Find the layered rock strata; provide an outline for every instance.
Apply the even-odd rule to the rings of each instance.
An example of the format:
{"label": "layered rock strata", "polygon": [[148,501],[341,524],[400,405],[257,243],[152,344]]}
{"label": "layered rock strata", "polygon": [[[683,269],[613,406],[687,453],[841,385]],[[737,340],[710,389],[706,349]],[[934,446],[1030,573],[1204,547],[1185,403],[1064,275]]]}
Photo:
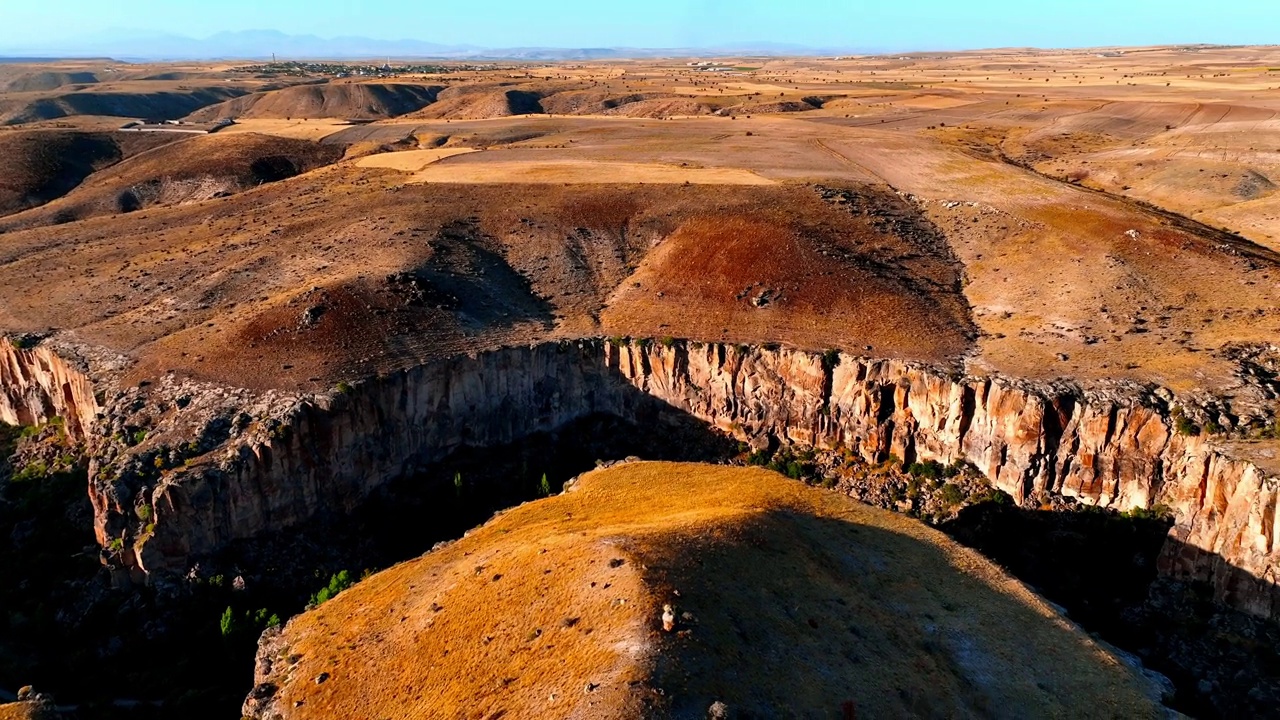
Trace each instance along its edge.
{"label": "layered rock strata", "polygon": [[318,395],[269,394],[262,396],[165,379],[153,387],[117,392],[105,410],[99,410],[90,380],[46,347],[0,350],[0,419],[32,423],[58,414],[88,440],[94,460],[90,493],[97,512],[97,529],[111,565],[131,571],[136,579],[184,571],[193,560],[237,540],[288,528],[320,514],[348,512],[379,486],[441,460],[459,448],[499,445],[597,413],[657,422],[660,409],[681,411],[757,447],[789,445],[845,450],[872,464],[886,460],[968,462],[1021,504],[1052,493],[1119,510],[1167,505],[1177,518],[1161,558],[1161,569],[1172,576],[1212,582],[1219,600],[1257,615],[1280,616],[1275,585],[1277,481],[1253,464],[1226,456],[1210,439],[1176,433],[1166,392],[1135,387],[1085,391],[1069,384],[1029,384],[993,377],[965,377],[909,363],[781,348],[674,342],[584,340],[496,350],[405,370]]}

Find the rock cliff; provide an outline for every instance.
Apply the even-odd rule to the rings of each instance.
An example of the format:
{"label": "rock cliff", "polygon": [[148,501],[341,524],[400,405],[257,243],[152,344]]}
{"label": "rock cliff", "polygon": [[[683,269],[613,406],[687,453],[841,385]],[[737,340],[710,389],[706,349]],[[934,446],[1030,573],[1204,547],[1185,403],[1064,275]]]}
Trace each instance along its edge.
{"label": "rock cliff", "polygon": [[63,419],[68,433],[78,440],[86,439],[100,409],[94,393],[94,384],[87,375],[85,363],[49,344],[31,346],[19,339],[0,338],[0,421],[13,425],[32,425],[45,423],[56,416]]}
{"label": "rock cliff", "polygon": [[1034,384],[989,377],[965,377],[910,363],[782,348],[684,342],[583,340],[503,349],[415,367],[316,395],[236,391],[166,377],[154,386],[117,391],[106,409],[98,410],[91,381],[48,347],[0,349],[0,418],[27,423],[61,414],[79,436],[88,436],[94,461],[90,492],[97,514],[97,531],[110,565],[131,571],[135,579],[184,571],[193,560],[235,541],[286,528],[325,513],[346,513],[377,487],[442,459],[458,448],[502,445],[598,412],[642,420],[660,406],[675,408],[756,447],[791,445],[847,450],[867,462],[931,460],[972,463],[997,487],[1026,505],[1053,493],[1118,511],[1167,505],[1177,518],[1160,562],[1164,573],[1211,582],[1221,600],[1259,616],[1280,615],[1275,585],[1277,480],[1250,463],[1228,457],[1209,439],[1175,432],[1169,392],[1135,386],[1083,390],[1070,384]]}

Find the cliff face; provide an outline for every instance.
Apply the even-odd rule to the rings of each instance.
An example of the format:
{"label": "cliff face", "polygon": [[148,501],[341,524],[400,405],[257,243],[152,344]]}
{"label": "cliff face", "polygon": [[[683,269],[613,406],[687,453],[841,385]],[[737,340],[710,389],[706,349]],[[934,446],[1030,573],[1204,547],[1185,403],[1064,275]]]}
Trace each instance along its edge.
{"label": "cliff face", "polygon": [[1275,549],[1277,478],[1265,476],[1255,465],[1225,457],[1204,439],[1173,433],[1167,407],[1159,397],[1133,391],[1079,396],[1071,389],[1026,386],[994,379],[952,378],[901,362],[818,355],[794,350],[741,349],[722,345],[661,346],[609,348],[606,361],[633,385],[725,430],[762,446],[772,438],[803,445],[848,448],[870,463],[889,458],[971,462],[996,486],[1022,503],[1034,493],[1061,494],[1095,505],[1123,510],[1166,504],[1177,517],[1159,563],[1167,575],[1212,582],[1219,600],[1262,617],[1280,614],[1275,583],[1280,556]]}
{"label": "cliff face", "polygon": [[100,409],[95,399],[93,383],[81,368],[76,367],[47,344],[21,350],[6,338],[0,338],[0,421],[13,425],[33,425],[45,423],[54,417],[63,418],[68,433],[77,440],[86,440]]}
{"label": "cliff face", "polygon": [[[460,447],[486,447],[511,443],[533,433],[552,430],[594,412],[633,417],[650,400],[608,377],[608,369],[598,361],[598,344],[587,343],[514,348],[417,367],[333,395],[300,398],[276,417],[262,418],[215,466],[166,473],[148,492],[155,523],[151,534],[126,561],[147,572],[185,570],[188,558],[215,551],[231,541],[294,525],[322,513],[349,511],[378,486],[445,458]],[[127,524],[106,519],[104,536],[118,537]],[[104,486],[97,494],[103,498],[121,495]]]}
{"label": "cliff face", "polygon": [[[1166,396],[1133,388],[1088,394],[1067,386],[1032,385],[990,378],[955,377],[907,363],[776,348],[715,344],[581,341],[493,351],[412,368],[327,395],[279,395],[264,399],[222,389],[199,392],[177,385],[117,393],[90,442],[96,459],[90,493],[97,512],[97,530],[112,564],[142,576],[184,571],[191,560],[236,540],[286,528],[324,513],[346,513],[378,486],[444,458],[459,447],[499,446],[597,412],[640,419],[657,404],[674,407],[756,447],[785,444],[849,450],[866,461],[967,461],[1020,503],[1042,494],[1057,494],[1120,510],[1166,504],[1177,518],[1161,560],[1163,572],[1213,583],[1221,600],[1258,615],[1280,616],[1274,580],[1280,554],[1275,551],[1277,482],[1252,464],[1224,456],[1205,439],[1172,432]],[[0,417],[28,422],[61,414],[81,437],[97,411],[91,383],[42,346],[31,350],[0,349]],[[141,408],[166,408],[141,422],[129,418]],[[126,446],[138,423],[148,428],[146,440]]]}

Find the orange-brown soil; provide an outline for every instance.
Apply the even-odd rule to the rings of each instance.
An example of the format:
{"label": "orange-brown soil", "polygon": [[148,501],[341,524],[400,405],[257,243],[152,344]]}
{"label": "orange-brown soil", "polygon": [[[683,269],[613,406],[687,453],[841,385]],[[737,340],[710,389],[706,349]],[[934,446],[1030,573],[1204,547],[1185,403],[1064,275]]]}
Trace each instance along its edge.
{"label": "orange-brown soil", "polygon": [[[1273,248],[1276,206],[1276,54],[1270,49],[1145,48],[1118,53],[996,51],[901,58],[724,60],[728,72],[705,72],[675,60],[532,65],[358,81],[292,78],[285,88],[221,67],[172,66],[116,74],[89,63],[3,69],[11,100],[66,93],[77,78],[93,92],[191,90],[217,82],[236,89],[244,123],[92,175],[80,191],[92,212],[65,213],[77,198],[0,221],[0,325],[9,331],[59,330],[144,361],[139,373],[178,370],[262,386],[298,387],[480,347],[586,334],[677,336],[837,347],[1026,377],[1104,383],[1119,379],[1230,394],[1239,384],[1239,367],[1222,354],[1229,345],[1271,342],[1280,329],[1280,267]],[[154,181],[167,166],[254,184],[242,169],[275,155],[300,158],[299,171],[329,162],[324,147],[340,149],[348,160],[229,197],[184,186],[127,215],[93,217],[129,186]],[[360,116],[364,97],[412,90],[421,109],[371,123],[344,125],[339,116]],[[857,215],[818,187],[854,189],[874,212]],[[67,123],[99,130],[105,118],[83,115]],[[915,228],[932,224],[940,235],[921,245]],[[1191,216],[1207,225],[1151,210],[1140,200]],[[296,142],[277,149],[254,134],[278,135]],[[318,322],[299,329],[298,317],[322,307]],[[405,111],[389,106],[366,114],[377,119]]]}
{"label": "orange-brown soil", "polygon": [[123,161],[111,168],[98,173],[65,196],[36,210],[0,220],[0,224],[11,229],[54,223],[62,223],[107,214],[123,214],[149,207],[207,200],[228,195],[269,182],[279,181],[336,161],[343,157],[343,147],[257,134],[187,136],[157,133],[119,133],[120,137],[140,136],[168,141],[180,139]]}
{"label": "orange-brown soil", "polygon": [[[287,718],[380,717],[701,717],[715,701],[744,716],[836,716],[852,707],[859,717],[1161,717],[1163,712],[1142,678],[996,566],[917,522],[806,486],[765,470],[664,463],[637,463],[589,473],[569,493],[511,509],[454,544],[375,575],[294,620],[261,651],[271,662],[274,710]],[[662,631],[663,605],[672,605],[674,629]]]}

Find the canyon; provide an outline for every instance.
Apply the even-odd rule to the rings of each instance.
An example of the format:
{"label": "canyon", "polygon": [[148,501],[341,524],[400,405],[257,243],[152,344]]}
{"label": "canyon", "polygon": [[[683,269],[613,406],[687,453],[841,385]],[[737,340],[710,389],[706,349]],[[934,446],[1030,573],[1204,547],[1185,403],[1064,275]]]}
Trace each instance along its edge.
{"label": "canyon", "polygon": [[373,378],[324,394],[230,392],[168,377],[156,385],[118,389],[100,406],[90,377],[47,345],[0,349],[4,377],[0,417],[31,422],[59,416],[89,445],[96,533],[112,568],[138,582],[177,575],[229,543],[300,524],[322,511],[351,511],[377,487],[439,461],[460,448],[498,446],[598,413],[642,423],[658,421],[664,408],[675,409],[755,448],[799,447],[851,453],[864,463],[967,462],[1018,503],[1033,507],[1055,495],[1118,511],[1166,507],[1175,520],[1159,562],[1167,576],[1211,583],[1218,601],[1256,616],[1276,618],[1276,479],[1249,461],[1234,459],[1207,437],[1178,433],[1173,418],[1177,401],[1159,388],[1124,387],[1086,393],[1075,387],[952,374],[920,364],[769,346],[745,346],[678,340],[601,339],[557,342],[476,353]]}
{"label": "canyon", "polygon": [[[1176,46],[1114,52],[1000,50],[906,57],[663,59],[361,66],[324,63],[125,64],[102,60],[0,63],[0,539],[0,562],[13,579],[0,592],[0,696],[30,683],[64,703],[129,718],[323,715],[324,701],[357,708],[365,697],[339,677],[315,685],[329,653],[380,654],[393,666],[415,656],[413,647],[382,642],[389,611],[406,604],[443,565],[509,605],[499,614],[466,604],[484,677],[507,684],[504,648],[542,652],[571,638],[578,649],[547,653],[550,666],[596,656],[605,642],[552,606],[539,624],[488,644],[547,580],[575,596],[603,563],[642,605],[626,608],[634,642],[659,652],[630,670],[661,707],[663,667],[748,655],[759,627],[811,649],[795,661],[821,675],[871,657],[944,665],[952,690],[884,683],[856,699],[891,714],[999,714],[963,689],[976,683],[969,646],[933,635],[934,619],[972,601],[930,601],[981,575],[999,603],[1013,598],[1027,627],[1058,626],[1113,670],[1166,675],[1146,700],[1203,717],[1266,716],[1280,706],[1280,607],[1276,515],[1280,462],[1280,258],[1275,48]],[[667,631],[662,605],[735,605],[702,551],[742,566],[801,567],[815,586],[778,572],[768,596],[738,606],[709,646]],[[923,580],[907,560],[888,562],[858,539],[870,525],[918,539],[965,567]],[[880,613],[872,644],[840,633],[890,588],[917,611],[902,624]],[[540,556],[481,574],[471,554],[521,556],[552,535],[578,548],[571,563]],[[405,716],[473,693],[459,683],[428,699],[379,693],[388,715]],[[369,623],[339,649],[319,626],[351,615]],[[492,703],[493,711],[530,712],[562,688],[535,684],[537,696]],[[805,698],[820,716],[842,707],[836,684]],[[707,596],[673,601],[663,572]],[[604,700],[586,662],[582,708]],[[795,590],[819,600],[802,618],[785,599]],[[787,701],[761,694],[743,702],[765,714]],[[427,604],[416,617],[426,633],[440,612]],[[455,657],[456,633],[431,640]],[[299,665],[284,645],[312,647]],[[955,631],[983,639],[982,622]]]}

